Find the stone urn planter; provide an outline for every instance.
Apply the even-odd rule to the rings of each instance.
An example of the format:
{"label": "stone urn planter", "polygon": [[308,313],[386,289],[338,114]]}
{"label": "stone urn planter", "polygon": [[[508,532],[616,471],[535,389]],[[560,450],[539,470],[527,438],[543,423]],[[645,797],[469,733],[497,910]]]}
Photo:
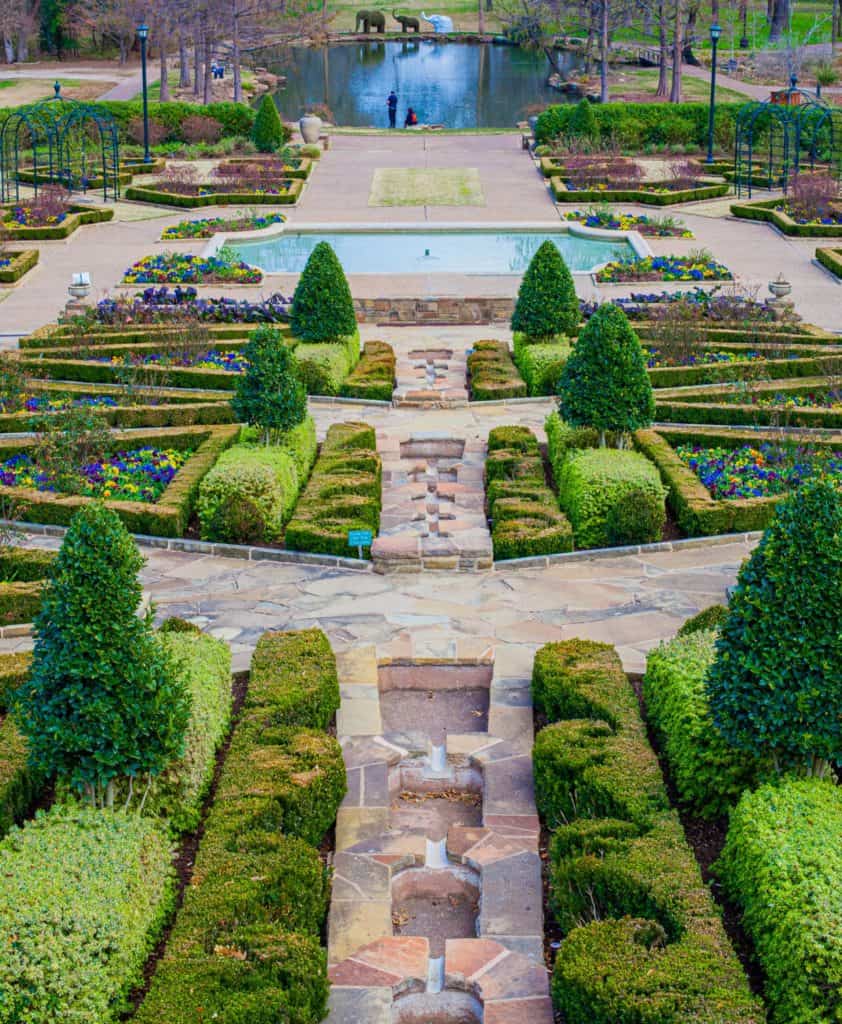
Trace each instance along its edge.
{"label": "stone urn planter", "polygon": [[305,144],[318,144],[322,128],[322,121],[320,117],[310,114],[305,114],[299,122],[300,133]]}
{"label": "stone urn planter", "polygon": [[792,291],[792,286],[781,273],[778,278],[768,283],[769,290],[773,296],[773,301],[779,302],[785,299]]}

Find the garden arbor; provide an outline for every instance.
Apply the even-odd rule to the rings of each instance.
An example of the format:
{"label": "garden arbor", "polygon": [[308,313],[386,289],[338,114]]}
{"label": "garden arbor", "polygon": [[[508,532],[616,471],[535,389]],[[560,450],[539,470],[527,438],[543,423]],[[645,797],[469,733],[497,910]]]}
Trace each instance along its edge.
{"label": "garden arbor", "polygon": [[734,182],[738,197],[746,190],[750,199],[753,187],[780,188],[786,193],[793,178],[803,170],[815,170],[819,165],[838,180],[842,179],[842,109],[830,106],[813,94],[798,88],[797,79],[792,77],[789,89],[774,93],[769,101],[748,103],[738,112],[736,128]]}
{"label": "garden arbor", "polygon": [[36,191],[45,184],[61,184],[73,192],[101,189],[105,200],[119,198],[119,142],[116,122],[107,110],[94,104],[67,100],[60,95],[60,84],[55,83],[55,96],[13,111],[0,127],[0,202],[20,200],[20,184],[30,185]]}

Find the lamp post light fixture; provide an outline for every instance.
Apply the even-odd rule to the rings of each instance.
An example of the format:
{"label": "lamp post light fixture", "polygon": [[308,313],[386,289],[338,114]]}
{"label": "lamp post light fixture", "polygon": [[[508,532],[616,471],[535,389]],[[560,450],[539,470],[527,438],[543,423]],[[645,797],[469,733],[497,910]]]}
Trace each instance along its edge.
{"label": "lamp post light fixture", "polygon": [[141,22],[137,27],[137,36],[140,41],[141,55],[143,124],[144,154],[143,162],[147,164],[151,162],[149,143],[148,87],[147,80],[147,43],[149,28],[145,22]]}
{"label": "lamp post light fixture", "polygon": [[717,60],[717,48],[722,29],[718,23],[714,22],[710,27],[710,36],[712,47],[711,80],[710,89],[708,135],[707,161],[710,165],[713,161],[714,127],[715,99]]}

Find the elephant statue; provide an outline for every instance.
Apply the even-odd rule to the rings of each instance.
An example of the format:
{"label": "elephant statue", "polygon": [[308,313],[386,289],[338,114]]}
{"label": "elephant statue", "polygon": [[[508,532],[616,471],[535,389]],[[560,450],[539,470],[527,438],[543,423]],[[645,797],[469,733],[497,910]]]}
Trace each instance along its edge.
{"label": "elephant statue", "polygon": [[421,18],[433,25],[435,33],[448,33],[453,31],[453,21],[449,16],[435,15],[427,16],[422,10]]}
{"label": "elephant statue", "polygon": [[420,22],[417,17],[407,16],[398,16],[393,9],[393,18],[401,24],[401,31],[405,33],[409,32],[411,30],[417,33],[420,31]]}
{"label": "elephant statue", "polygon": [[383,12],[376,10],[357,10],[356,17],[355,31],[359,33],[361,22],[363,32],[368,34],[371,28],[375,28],[378,33],[385,33],[385,16]]}

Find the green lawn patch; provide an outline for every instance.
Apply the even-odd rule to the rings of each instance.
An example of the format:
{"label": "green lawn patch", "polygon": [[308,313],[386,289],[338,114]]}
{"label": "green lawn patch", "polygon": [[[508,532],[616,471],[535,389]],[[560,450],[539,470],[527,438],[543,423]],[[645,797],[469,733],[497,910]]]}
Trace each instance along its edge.
{"label": "green lawn patch", "polygon": [[485,206],[485,200],[478,168],[378,168],[374,172],[369,200],[369,206],[382,207],[434,205],[449,206]]}

